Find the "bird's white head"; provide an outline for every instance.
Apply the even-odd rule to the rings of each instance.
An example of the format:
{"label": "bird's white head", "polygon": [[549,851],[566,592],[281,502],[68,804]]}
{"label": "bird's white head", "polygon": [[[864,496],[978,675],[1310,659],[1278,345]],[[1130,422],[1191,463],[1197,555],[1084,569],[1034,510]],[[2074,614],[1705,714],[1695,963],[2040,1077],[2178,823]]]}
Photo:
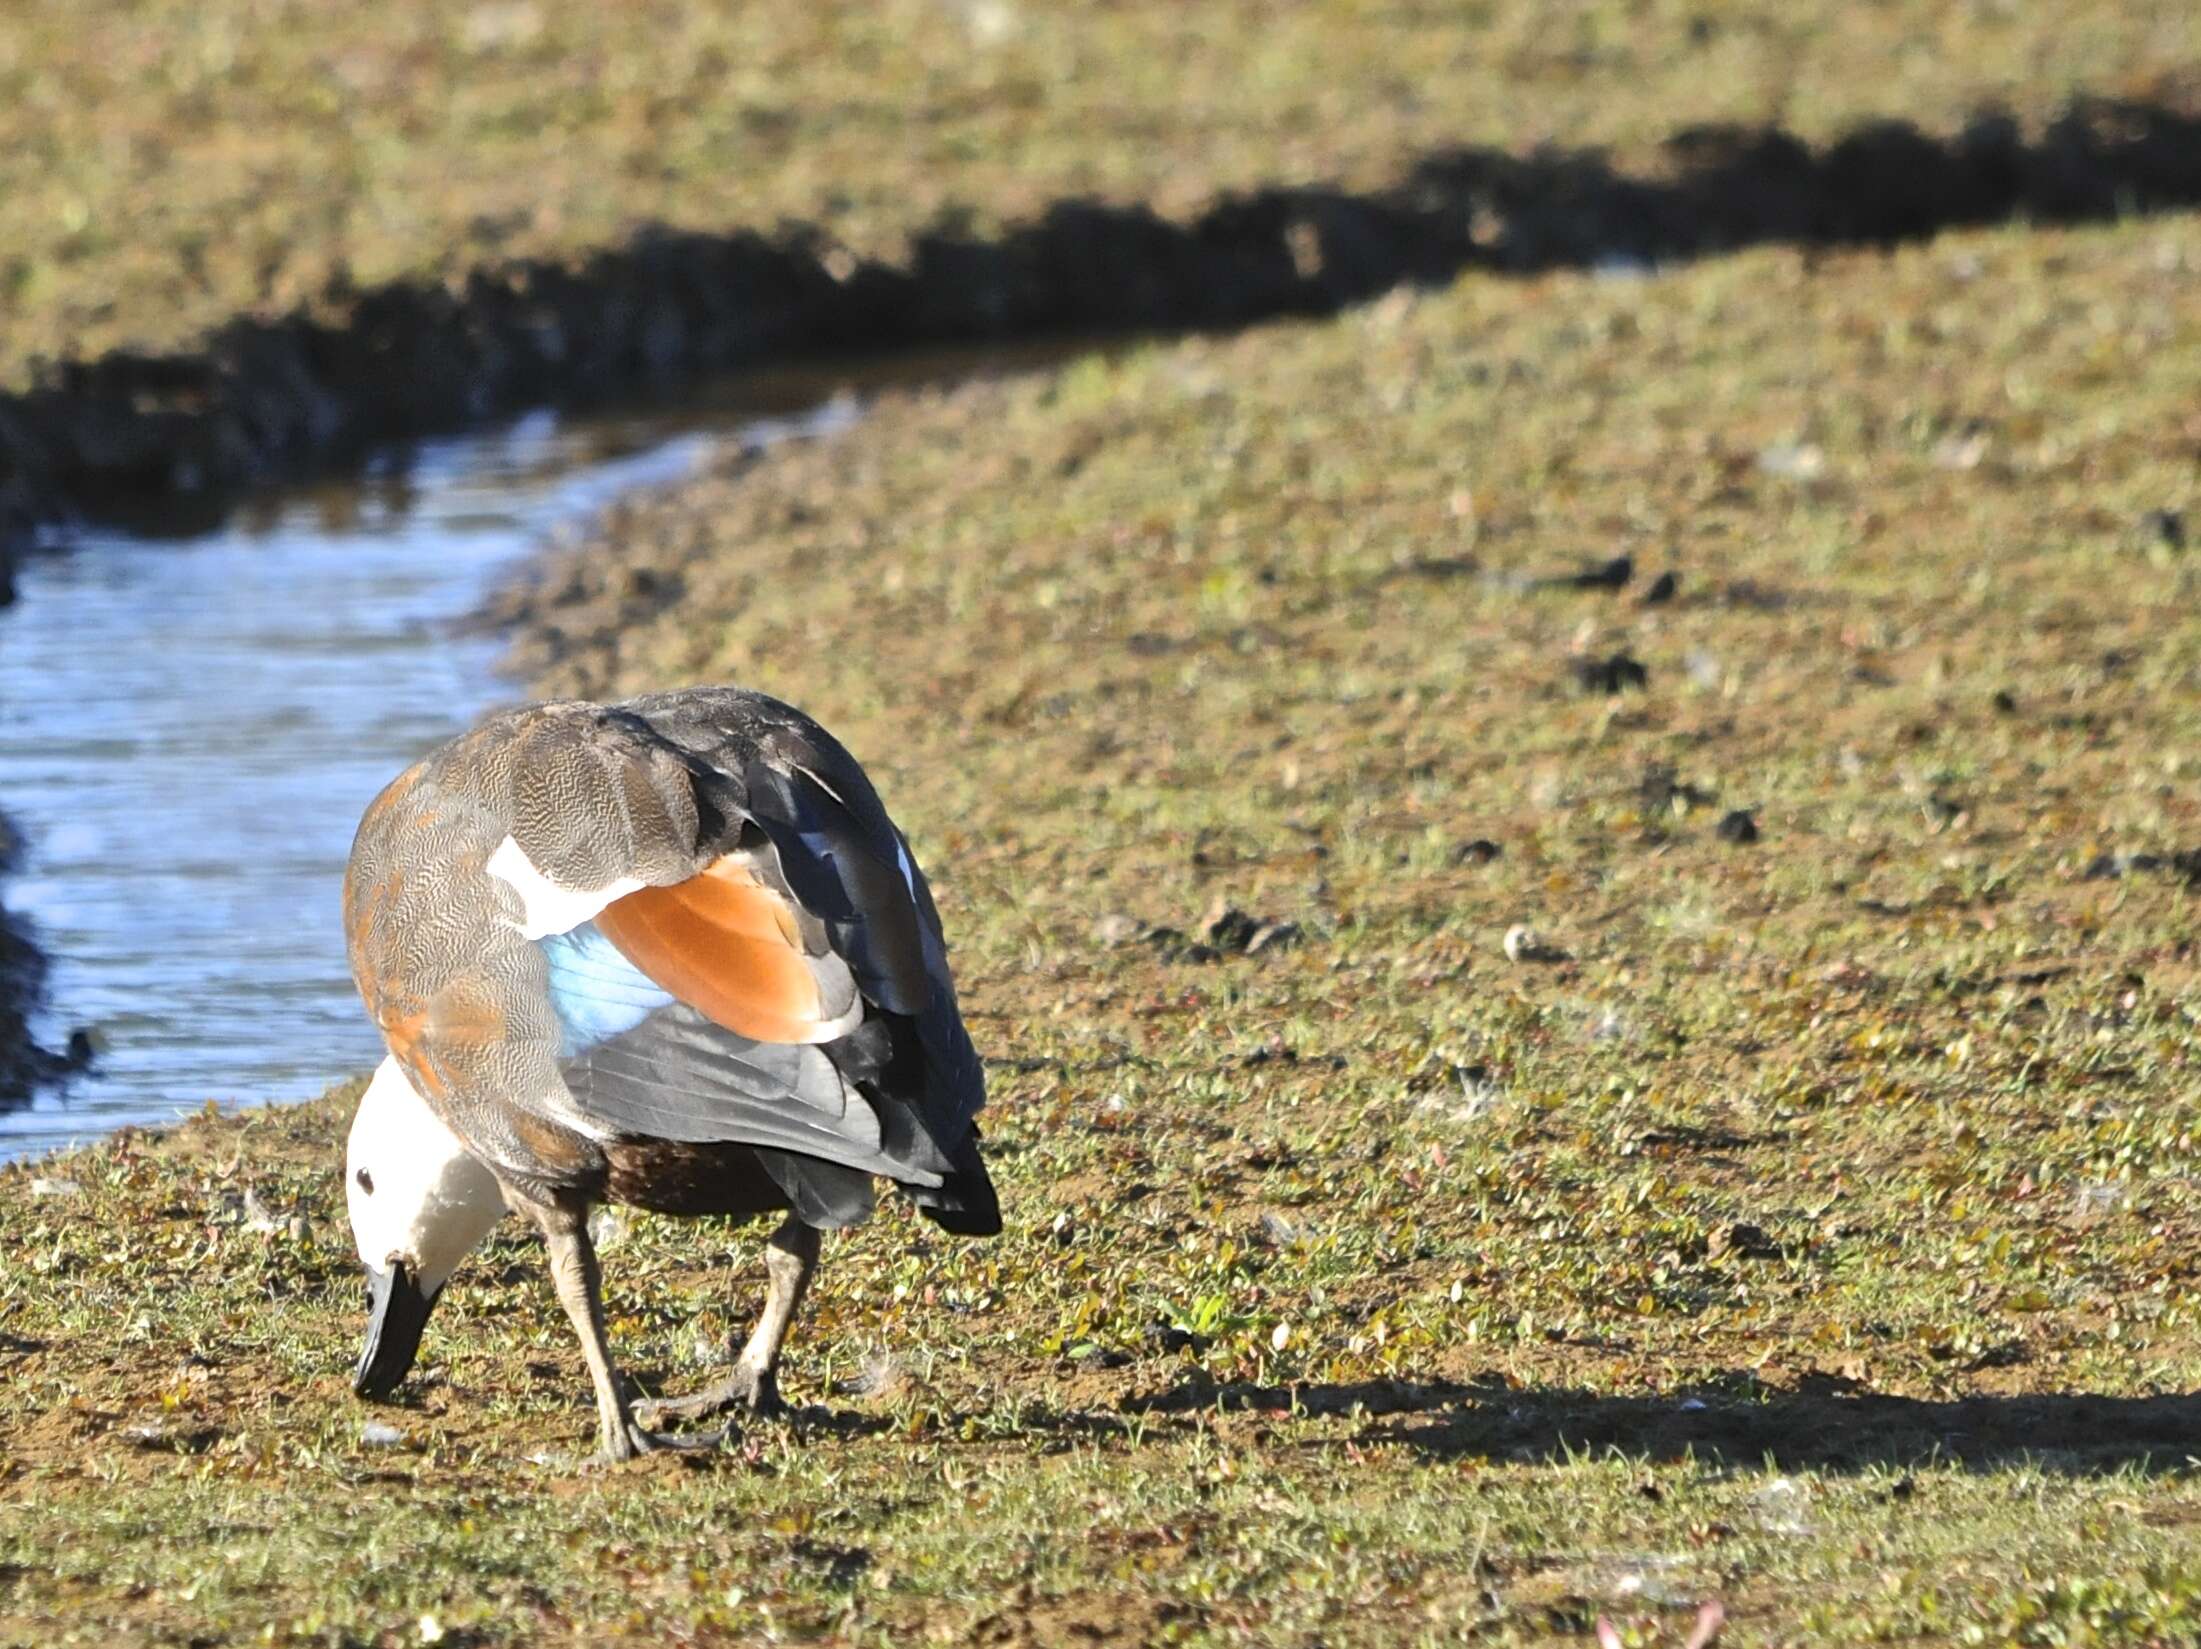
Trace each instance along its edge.
{"label": "bird's white head", "polygon": [[370,1321],[354,1384],[360,1395],[380,1398],[396,1388],[412,1365],[430,1309],[452,1271],[494,1226],[506,1209],[498,1182],[424,1102],[394,1057],[384,1059],[361,1099],[349,1136],[344,1180],[351,1225],[369,1284]]}

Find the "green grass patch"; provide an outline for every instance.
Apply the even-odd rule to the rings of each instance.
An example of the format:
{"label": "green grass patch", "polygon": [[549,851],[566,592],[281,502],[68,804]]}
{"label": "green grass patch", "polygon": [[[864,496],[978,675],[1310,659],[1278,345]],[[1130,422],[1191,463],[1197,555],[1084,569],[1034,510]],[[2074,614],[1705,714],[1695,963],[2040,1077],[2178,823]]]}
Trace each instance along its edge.
{"label": "green grass patch", "polygon": [[[344,1098],[125,1140],[0,1175],[0,1635],[26,1640],[541,1641],[1419,1642],[1584,1640],[1602,1612],[1643,1643],[1678,1642],[1699,1600],[1725,1601],[1731,1642],[2178,1643],[2195,1634],[2201,1205],[2193,936],[2195,576],[2154,511],[2195,513],[2201,219],[2078,232],[1969,234],[1888,255],[1761,252],[1642,279],[1572,275],[1395,296],[1337,320],[1141,350],[1032,379],[886,399],[859,428],[626,503],[512,601],[527,668],[558,692],[738,678],[803,702],[865,758],[934,874],[994,1094],[987,1124],[1010,1230],[989,1245],[948,1242],[898,1209],[830,1248],[785,1378],[800,1415],[715,1455],[587,1478],[588,1386],[531,1242],[501,1238],[458,1275],[403,1408],[368,1411],[347,1394],[360,1300],[334,1175]],[[638,1217],[606,1255],[617,1352],[651,1392],[698,1386],[762,1294],[754,1232]],[[1299,930],[1248,955],[1204,925],[1219,902]],[[1623,654],[1645,666],[1641,688],[1585,690],[1577,666]],[[1637,570],[1618,591],[1553,581],[1623,553]],[[1550,960],[1508,959],[1514,925],[1535,927]]]}

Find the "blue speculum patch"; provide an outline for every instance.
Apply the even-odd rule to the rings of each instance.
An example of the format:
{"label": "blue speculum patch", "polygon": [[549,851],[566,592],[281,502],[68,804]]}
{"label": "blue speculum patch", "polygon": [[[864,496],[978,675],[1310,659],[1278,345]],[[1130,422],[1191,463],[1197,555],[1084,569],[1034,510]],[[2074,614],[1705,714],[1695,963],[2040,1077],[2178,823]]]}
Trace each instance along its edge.
{"label": "blue speculum patch", "polygon": [[676,998],[645,975],[590,921],[564,934],[552,935],[540,941],[548,963],[550,998],[561,1027],[560,1058],[572,1058],[640,1024],[650,1014],[673,1004]]}

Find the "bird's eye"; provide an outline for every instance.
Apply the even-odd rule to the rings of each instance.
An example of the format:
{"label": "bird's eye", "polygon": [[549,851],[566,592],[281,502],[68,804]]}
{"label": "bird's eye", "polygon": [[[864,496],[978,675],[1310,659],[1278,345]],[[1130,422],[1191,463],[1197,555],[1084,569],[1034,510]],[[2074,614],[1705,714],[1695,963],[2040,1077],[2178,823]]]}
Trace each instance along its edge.
{"label": "bird's eye", "polygon": [[372,1177],[368,1170],[362,1167],[356,1171],[356,1180],[361,1189],[367,1194],[372,1195],[374,1190],[374,1185]]}

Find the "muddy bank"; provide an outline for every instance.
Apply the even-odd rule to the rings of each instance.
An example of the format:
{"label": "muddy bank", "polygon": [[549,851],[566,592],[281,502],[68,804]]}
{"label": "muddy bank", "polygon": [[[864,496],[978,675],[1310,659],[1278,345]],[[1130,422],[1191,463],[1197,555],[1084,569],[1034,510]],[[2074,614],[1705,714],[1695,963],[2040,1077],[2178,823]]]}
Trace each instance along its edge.
{"label": "muddy bank", "polygon": [[1071,198],[994,240],[937,227],[899,264],[860,260],[815,231],[652,234],[577,262],[520,262],[482,269],[464,281],[330,292],[307,313],[237,320],[187,355],[116,354],[50,369],[32,391],[0,400],[0,545],[72,518],[170,530],[210,525],[248,488],[344,462],[378,443],[454,430],[529,405],[572,406],[665,389],[700,374],[792,357],[1077,331],[1210,328],[1337,309],[1404,281],[1440,281],[1472,267],[1516,276],[1566,266],[1683,258],[1769,241],[1824,245],[1888,243],[2005,218],[2071,223],[2201,203],[2201,116],[2185,108],[2100,100],[2029,132],[2004,115],[1982,115],[1948,138],[1899,122],[1877,123],[1817,151],[1779,129],[1691,129],[1671,138],[1656,169],[1629,176],[1598,151],[1467,149],[1430,153],[1385,191],[1285,186],[1227,198],[1186,222],[1141,208]]}

